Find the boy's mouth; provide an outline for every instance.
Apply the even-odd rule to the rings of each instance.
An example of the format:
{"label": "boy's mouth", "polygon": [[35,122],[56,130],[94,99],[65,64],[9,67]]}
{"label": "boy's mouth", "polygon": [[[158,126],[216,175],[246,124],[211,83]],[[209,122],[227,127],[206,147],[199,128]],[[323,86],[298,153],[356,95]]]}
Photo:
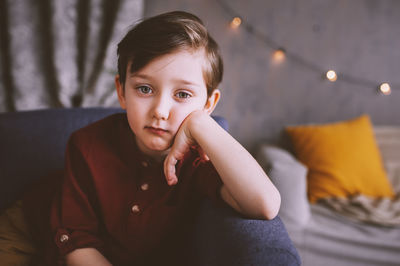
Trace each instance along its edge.
{"label": "boy's mouth", "polygon": [[169,132],[169,131],[164,129],[155,127],[147,126],[144,128],[154,134],[159,135],[163,135]]}

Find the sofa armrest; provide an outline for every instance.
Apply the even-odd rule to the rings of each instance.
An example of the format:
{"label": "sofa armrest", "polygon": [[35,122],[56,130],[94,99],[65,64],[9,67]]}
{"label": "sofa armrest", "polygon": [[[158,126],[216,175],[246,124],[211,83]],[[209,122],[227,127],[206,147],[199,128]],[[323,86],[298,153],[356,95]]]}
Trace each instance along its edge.
{"label": "sofa armrest", "polygon": [[279,216],[270,221],[246,219],[242,217],[226,205],[217,205],[206,199],[201,208],[194,232],[194,257],[198,261],[198,265],[216,266],[227,265],[233,266],[236,265],[289,265],[300,265],[300,258]]}

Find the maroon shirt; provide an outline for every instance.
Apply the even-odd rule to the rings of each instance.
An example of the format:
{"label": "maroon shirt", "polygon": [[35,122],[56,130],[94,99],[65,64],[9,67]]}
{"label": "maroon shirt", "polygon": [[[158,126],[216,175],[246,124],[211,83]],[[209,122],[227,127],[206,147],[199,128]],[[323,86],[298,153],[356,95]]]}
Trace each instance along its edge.
{"label": "maroon shirt", "polygon": [[178,185],[168,186],[163,171],[163,164],[154,161],[139,150],[136,144],[134,135],[129,127],[126,114],[116,114],[92,124],[72,134],[67,146],[64,178],[61,188],[52,205],[50,215],[50,223],[55,246],[46,250],[57,254],[47,254],[48,258],[62,258],[68,253],[78,248],[93,247],[97,249],[114,265],[147,265],[160,261],[165,263],[170,253],[169,249],[174,250],[174,242],[179,234],[192,218],[201,198],[206,196],[215,201],[221,200],[219,193],[222,183],[217,172],[210,162],[202,162],[196,151],[191,151],[177,166]]}

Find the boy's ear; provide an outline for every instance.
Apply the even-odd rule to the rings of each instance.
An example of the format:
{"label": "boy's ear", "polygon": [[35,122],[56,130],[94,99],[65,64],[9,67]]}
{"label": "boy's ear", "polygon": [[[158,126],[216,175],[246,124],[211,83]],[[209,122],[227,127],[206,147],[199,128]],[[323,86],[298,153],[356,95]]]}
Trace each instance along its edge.
{"label": "boy's ear", "polygon": [[215,108],[220,99],[221,95],[221,94],[220,90],[216,89],[212,92],[212,93],[210,97],[209,96],[205,105],[204,110],[206,113],[211,114]]}
{"label": "boy's ear", "polygon": [[119,75],[116,75],[115,78],[115,85],[118,97],[119,102],[122,109],[126,109],[126,105],[124,89],[123,85],[120,83],[119,79]]}

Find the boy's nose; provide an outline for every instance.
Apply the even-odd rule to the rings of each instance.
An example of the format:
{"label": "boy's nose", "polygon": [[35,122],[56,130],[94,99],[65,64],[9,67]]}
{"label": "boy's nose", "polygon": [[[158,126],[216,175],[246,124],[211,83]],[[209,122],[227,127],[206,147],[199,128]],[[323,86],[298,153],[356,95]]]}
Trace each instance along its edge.
{"label": "boy's nose", "polygon": [[161,120],[166,120],[169,118],[171,105],[168,100],[162,97],[160,97],[155,103],[154,110],[153,114],[156,119]]}

